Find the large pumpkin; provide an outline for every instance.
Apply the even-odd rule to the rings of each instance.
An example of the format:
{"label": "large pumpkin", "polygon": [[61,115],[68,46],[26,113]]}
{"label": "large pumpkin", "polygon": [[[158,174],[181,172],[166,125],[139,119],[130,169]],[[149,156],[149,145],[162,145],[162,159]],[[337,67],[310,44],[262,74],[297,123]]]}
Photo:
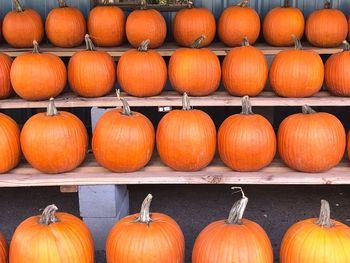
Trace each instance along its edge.
{"label": "large pumpkin", "polygon": [[11,57],[10,57],[4,53],[0,53],[0,99],[3,99],[8,97],[12,94],[13,90],[11,83],[10,76],[10,72],[11,66],[13,61]]}
{"label": "large pumpkin", "polygon": [[8,261],[8,247],[7,242],[3,234],[0,231],[0,263],[7,263]]}
{"label": "large pumpkin", "polygon": [[21,54],[13,61],[10,73],[11,81],[13,88],[18,95],[24,99],[29,100],[45,100],[57,96],[64,90],[67,79],[67,70],[62,60],[56,55],[48,53],[40,53],[38,44],[35,40],[33,52]]}
{"label": "large pumpkin", "polygon": [[99,97],[104,95],[111,91],[115,84],[116,77],[115,74],[115,64],[113,59],[107,52],[96,50],[88,34],[85,36],[86,46],[86,50],[76,52],[71,58],[68,65],[68,78],[69,84],[72,90],[79,95],[85,97]]}
{"label": "large pumpkin", "polygon": [[192,109],[189,103],[189,100],[186,93],[184,93],[183,100],[183,108],[180,110],[173,110],[165,115],[161,120],[158,125],[156,137],[157,150],[162,161],[168,166],[175,170],[182,171],[197,171],[207,166],[212,160],[214,156],[216,148],[216,129],[211,117],[201,110]]}
{"label": "large pumpkin", "polygon": [[248,7],[249,0],[244,0],[237,5],[228,7],[224,10],[221,15],[218,22],[218,35],[220,39],[225,45],[230,46],[239,46],[243,38],[245,37],[249,40],[251,44],[254,44],[258,37],[259,37],[261,24],[259,14],[252,8]]}
{"label": "large pumpkin", "polygon": [[284,237],[281,245],[280,256],[280,263],[326,263],[337,262],[341,263],[350,262],[350,228],[346,225],[338,221],[330,219],[330,207],[328,202],[322,199],[321,206],[320,217],[307,219],[299,222],[290,227]]}
{"label": "large pumpkin", "polygon": [[143,202],[140,213],[127,216],[116,223],[111,230],[108,236],[106,244],[106,249],[107,263],[123,263],[140,262],[141,258],[143,263],[185,263],[185,243],[183,234],[177,223],[170,217],[161,213],[150,213],[150,205],[153,197],[149,193]]}
{"label": "large pumpkin", "polygon": [[94,247],[92,235],[87,227],[79,218],[67,213],[55,213],[58,208],[54,205],[49,205],[44,210],[41,216],[33,216],[23,221],[16,229],[10,245],[10,263],[55,263],[59,262],[80,263],[94,263]]}
{"label": "large pumpkin", "polygon": [[307,19],[306,24],[305,33],[308,40],[312,45],[319,47],[336,47],[340,45],[346,38],[348,33],[348,23],[346,18],[342,11],[335,9],[330,9],[331,5],[329,1],[325,1],[324,9],[316,10],[311,13]]}
{"label": "large pumpkin", "polygon": [[220,85],[221,73],[220,61],[216,55],[210,49],[204,48],[199,48],[201,43],[204,39],[204,35],[194,42],[191,48],[181,48],[176,50],[171,56],[168,67],[169,79],[173,89],[177,91],[181,94],[185,92],[192,96],[206,96],[216,91]]}
{"label": "large pumpkin", "polygon": [[231,49],[225,57],[222,66],[222,81],[225,88],[231,95],[238,96],[257,96],[264,88],[268,78],[268,65],[266,57],[259,49],[249,45],[248,39],[244,37],[241,47]]}
{"label": "large pumpkin", "polygon": [[58,112],[54,104],[54,100],[51,98],[46,113],[39,113],[31,117],[25,124],[21,132],[21,144],[24,156],[29,163],[35,168],[44,173],[61,173],[71,171],[80,165],[86,157],[88,142],[88,137],[86,129],[81,120],[71,113],[63,111]]}
{"label": "large pumpkin", "polygon": [[272,63],[269,74],[270,83],[271,87],[277,95],[284,97],[309,97],[320,91],[324,80],[324,65],[320,56],[314,50],[303,50],[300,41],[295,37],[295,49],[283,50],[276,55]]}
{"label": "large pumpkin", "polygon": [[15,3],[16,10],[10,12],[6,14],[3,20],[2,27],[2,32],[3,36],[7,43],[14,47],[19,48],[27,48],[31,47],[34,40],[40,43],[42,41],[44,34],[44,30],[43,21],[39,13],[32,9],[24,9],[21,5],[18,0],[13,0],[14,5]]}
{"label": "large pumpkin", "polygon": [[100,119],[97,123],[93,136],[92,143],[92,147],[96,160],[104,167],[114,172],[134,172],[144,167],[151,159],[153,152],[155,140],[155,133],[153,125],[147,117],[140,113],[131,111],[129,106],[125,99],[120,98],[123,104],[123,108],[107,111]]}
{"label": "large pumpkin", "polygon": [[286,118],[280,125],[278,132],[278,147],[279,153],[283,161],[291,168],[303,172],[313,173],[326,171],[337,165],[343,157],[346,145],[346,136],[344,128],[340,121],[333,115],[326,113],[318,113],[307,106],[302,106],[303,113],[294,114]]}
{"label": "large pumpkin", "polygon": [[216,30],[216,24],[215,19],[212,13],[208,9],[204,8],[198,8],[192,7],[188,9],[183,9],[177,12],[174,18],[173,23],[173,32],[175,40],[178,44],[182,46],[189,47],[201,36],[205,36],[205,38],[200,44],[200,48],[209,45],[213,40],[215,36]]}
{"label": "large pumpkin", "polygon": [[123,11],[119,7],[115,6],[109,6],[107,0],[104,0],[104,5],[95,7],[90,11],[87,24],[89,33],[93,41],[97,46],[108,47],[119,46],[124,42],[125,36],[125,15]]}
{"label": "large pumpkin", "polygon": [[290,35],[295,35],[299,39],[301,39],[304,33],[305,24],[305,20],[303,14],[298,8],[294,8],[289,6],[289,0],[284,0],[284,6],[275,8],[269,11],[265,17],[263,24],[263,34],[265,39],[268,44],[275,46],[293,46],[293,40]]}
{"label": "large pumpkin", "polygon": [[45,26],[46,34],[49,40],[53,45],[66,48],[70,47],[74,47],[80,45],[84,41],[84,37],[86,33],[86,24],[85,19],[82,13],[78,8],[72,7],[67,6],[65,0],[58,0],[60,6],[52,9],[47,16]]}
{"label": "large pumpkin", "polygon": [[242,219],[248,200],[242,191],[243,197],[232,206],[228,219],[213,222],[201,231],[195,242],[192,254],[192,263],[230,263],[234,262],[245,263],[273,263],[273,252],[270,240],[262,227],[253,221],[246,219]]}

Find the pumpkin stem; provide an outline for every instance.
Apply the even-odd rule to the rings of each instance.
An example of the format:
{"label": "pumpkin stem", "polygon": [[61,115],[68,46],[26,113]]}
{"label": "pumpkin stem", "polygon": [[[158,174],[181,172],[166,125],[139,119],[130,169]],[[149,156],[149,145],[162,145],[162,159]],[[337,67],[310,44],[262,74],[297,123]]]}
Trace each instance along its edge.
{"label": "pumpkin stem", "polygon": [[182,110],[191,110],[191,107],[189,98],[186,92],[183,94],[182,101]]}
{"label": "pumpkin stem", "polygon": [[242,198],[234,203],[234,204],[230,211],[228,219],[226,221],[227,224],[242,224],[242,219],[248,202],[248,198],[246,197],[242,188],[240,187],[232,187],[232,189],[237,189],[241,192],[242,196]]}
{"label": "pumpkin stem", "polygon": [[146,10],[147,8],[147,1],[145,0],[141,0],[140,3],[141,7],[139,8],[142,10]]}
{"label": "pumpkin stem", "polygon": [[89,51],[95,51],[95,47],[89,35],[90,34],[86,34],[85,36],[86,50]]}
{"label": "pumpkin stem", "polygon": [[248,47],[249,45],[250,47],[249,41],[247,36],[243,38],[242,42],[242,46]]}
{"label": "pumpkin stem", "polygon": [[203,35],[201,35],[198,39],[197,38],[191,46],[191,48],[199,48],[201,44],[206,37]]}
{"label": "pumpkin stem", "polygon": [[13,0],[14,5],[15,5],[17,13],[18,12],[23,12],[23,9],[19,1],[17,0]]}
{"label": "pumpkin stem", "polygon": [[46,113],[46,116],[56,116],[58,115],[58,111],[56,107],[54,102],[54,98],[50,98]]}
{"label": "pumpkin stem", "polygon": [[284,4],[283,7],[285,8],[289,8],[290,7],[289,2],[289,0],[284,0]]}
{"label": "pumpkin stem", "polygon": [[148,39],[147,39],[143,41],[142,42],[138,48],[138,51],[143,52],[147,52],[148,50],[148,45],[150,44],[150,40]]}
{"label": "pumpkin stem", "polygon": [[150,214],[150,207],[153,196],[150,194],[148,194],[144,200],[142,204],[139,217],[133,222],[139,222],[148,224],[153,221],[152,220]]}
{"label": "pumpkin stem", "polygon": [[321,200],[321,207],[319,219],[315,223],[322,227],[326,227],[329,228],[334,226],[335,225],[331,222],[330,211],[330,207],[329,202],[325,200]]}
{"label": "pumpkin stem", "polygon": [[243,8],[248,6],[250,0],[244,0],[236,5],[239,7],[243,7]]}
{"label": "pumpkin stem", "polygon": [[252,110],[252,107],[249,96],[244,96],[242,99],[242,110],[241,114],[246,115],[252,115],[254,114]]}
{"label": "pumpkin stem", "polygon": [[123,104],[122,109],[122,114],[127,116],[131,116],[132,114],[132,112],[129,105],[125,99],[121,97],[119,88],[116,92],[117,96],[117,97],[122,103]]}
{"label": "pumpkin stem", "polygon": [[325,0],[324,4],[324,8],[326,9],[330,9],[331,8],[331,4],[329,0]]}
{"label": "pumpkin stem", "polygon": [[303,105],[305,106],[302,106],[302,113],[305,114],[313,114],[317,112],[314,110],[309,106],[307,105]]}
{"label": "pumpkin stem", "polygon": [[59,7],[62,8],[67,7],[66,1],[64,0],[58,0]]}
{"label": "pumpkin stem", "polygon": [[298,39],[293,33],[292,37],[294,41],[294,46],[296,50],[301,50],[303,49],[300,39]]}
{"label": "pumpkin stem", "polygon": [[103,3],[103,5],[108,5],[109,4],[109,0],[104,0]]}
{"label": "pumpkin stem", "polygon": [[53,204],[48,206],[44,209],[44,210],[39,220],[39,224],[49,225],[53,223],[55,223],[59,221],[55,216],[55,212],[59,209]]}
{"label": "pumpkin stem", "polygon": [[35,40],[33,42],[33,49],[32,53],[40,53],[40,50],[38,42]]}
{"label": "pumpkin stem", "polygon": [[343,43],[343,51],[349,51],[350,49],[350,44],[345,40],[341,43]]}
{"label": "pumpkin stem", "polygon": [[187,8],[191,8],[190,9],[194,7],[194,5],[193,1],[188,1],[187,6],[189,7]]}

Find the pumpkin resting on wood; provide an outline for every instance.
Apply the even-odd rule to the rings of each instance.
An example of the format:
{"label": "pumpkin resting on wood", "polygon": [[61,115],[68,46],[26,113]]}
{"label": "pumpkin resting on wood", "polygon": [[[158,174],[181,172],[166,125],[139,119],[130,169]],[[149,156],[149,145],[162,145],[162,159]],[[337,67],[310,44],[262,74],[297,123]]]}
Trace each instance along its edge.
{"label": "pumpkin resting on wood", "polygon": [[8,263],[8,247],[7,242],[3,234],[0,231],[0,263]]}
{"label": "pumpkin resting on wood", "polygon": [[13,93],[13,89],[11,84],[10,75],[11,66],[13,62],[12,58],[8,56],[8,55],[4,53],[0,53],[0,99],[3,99],[8,97]]}

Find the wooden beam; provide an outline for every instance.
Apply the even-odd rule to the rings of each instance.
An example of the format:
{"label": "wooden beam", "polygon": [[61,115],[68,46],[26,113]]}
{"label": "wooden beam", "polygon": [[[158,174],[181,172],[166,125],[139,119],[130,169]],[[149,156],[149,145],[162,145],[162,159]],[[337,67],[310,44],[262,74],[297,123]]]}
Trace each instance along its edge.
{"label": "wooden beam", "polygon": [[60,186],[60,192],[63,193],[74,193],[78,192],[78,186],[74,185],[62,185],[64,186]]}

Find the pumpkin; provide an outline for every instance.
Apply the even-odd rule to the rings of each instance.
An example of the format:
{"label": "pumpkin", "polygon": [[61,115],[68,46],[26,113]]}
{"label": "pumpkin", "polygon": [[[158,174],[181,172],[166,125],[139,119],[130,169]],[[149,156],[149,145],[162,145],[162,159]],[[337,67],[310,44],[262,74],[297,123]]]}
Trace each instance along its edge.
{"label": "pumpkin", "polygon": [[209,46],[214,39],[216,32],[216,24],[215,19],[212,13],[206,8],[197,8],[190,6],[190,9],[183,9],[177,12],[174,18],[173,23],[173,33],[175,40],[178,44],[182,46],[189,47],[201,36],[205,36],[205,39],[200,43],[199,47]]}
{"label": "pumpkin", "polygon": [[88,142],[88,137],[86,129],[81,120],[71,113],[63,111],[57,111],[53,99],[51,98],[46,112],[38,113],[30,118],[24,125],[20,136],[23,153],[27,161],[35,168],[44,173],[61,173],[71,171],[80,165],[86,157]]}
{"label": "pumpkin", "polygon": [[125,38],[125,20],[126,20],[124,12],[120,8],[116,6],[108,6],[108,1],[104,0],[104,5],[95,7],[91,10],[89,14],[87,23],[88,31],[93,41],[96,45],[104,47],[108,47],[119,46],[124,42]]}
{"label": "pumpkin", "polygon": [[305,25],[304,17],[302,13],[298,8],[294,8],[289,6],[289,0],[284,0],[284,7],[276,7],[269,11],[265,17],[263,24],[263,34],[265,39],[267,43],[273,46],[293,46],[293,40],[290,35],[295,35],[299,39],[301,39],[304,33],[304,29]]}
{"label": "pumpkin", "polygon": [[216,91],[220,85],[221,73],[220,61],[213,51],[206,48],[198,48],[202,45],[200,43],[204,40],[204,36],[202,36],[194,42],[191,48],[181,48],[176,50],[172,55],[169,62],[168,69],[169,79],[173,89],[177,91],[181,94],[185,92],[192,96],[206,96]]}
{"label": "pumpkin", "polygon": [[96,50],[93,43],[88,35],[85,36],[86,46],[86,50],[76,52],[71,58],[68,65],[68,78],[69,84],[72,90],[79,95],[85,97],[99,97],[109,93],[113,89],[116,80],[115,71],[115,64],[113,58],[107,52]]}
{"label": "pumpkin", "polygon": [[94,246],[92,236],[88,228],[79,218],[67,213],[56,213],[57,209],[56,205],[49,205],[44,210],[41,216],[32,216],[22,222],[15,231],[10,246],[10,263],[26,263],[30,262],[41,263],[54,263],[58,262],[81,263],[94,263]]}
{"label": "pumpkin", "polygon": [[11,83],[10,76],[10,72],[11,66],[13,61],[11,57],[4,53],[0,53],[0,99],[3,99],[8,97],[12,94],[13,90]]}
{"label": "pumpkin", "polygon": [[13,88],[18,95],[24,99],[29,100],[45,100],[57,96],[64,90],[67,79],[67,73],[66,68],[62,60],[56,55],[48,53],[40,53],[38,44],[35,40],[33,52],[22,54],[15,58],[12,64],[10,74],[11,81]]}
{"label": "pumpkin", "polygon": [[273,263],[273,252],[271,243],[267,235],[262,227],[256,223],[250,220],[242,218],[249,200],[241,189],[243,197],[232,206],[228,219],[216,221],[210,224],[201,231],[195,242],[192,254],[192,263],[229,263],[233,262],[246,263]]}
{"label": "pumpkin", "polygon": [[350,228],[346,225],[338,221],[330,219],[330,208],[329,204],[326,200],[322,200],[321,205],[320,218],[312,218],[300,221],[289,228],[282,241],[280,253],[280,263],[309,263],[338,262],[350,262]]}
{"label": "pumpkin", "polygon": [[276,94],[283,97],[309,97],[320,91],[324,80],[324,66],[321,57],[314,50],[303,50],[300,41],[295,37],[295,49],[285,50],[278,53],[273,60],[269,74],[270,83],[271,87]]}
{"label": "pumpkin", "polygon": [[42,41],[44,34],[44,30],[43,21],[39,13],[32,9],[24,9],[18,0],[13,0],[14,5],[15,3],[16,10],[10,12],[6,14],[3,20],[2,27],[2,33],[4,38],[8,44],[16,48],[27,48],[31,47],[34,40],[40,43]]}
{"label": "pumpkin", "polygon": [[276,149],[276,137],[272,126],[267,119],[258,114],[253,114],[248,95],[242,98],[242,112],[228,117],[221,125],[218,132],[218,150],[221,160],[229,167],[234,170],[242,172],[257,171],[270,164],[275,155]]}
{"label": "pumpkin", "polygon": [[318,113],[313,110],[308,106],[303,106],[302,113],[294,114],[284,119],[279,128],[278,133],[278,147],[279,153],[282,159],[290,168],[303,172],[316,173],[326,171],[337,165],[343,157],[346,145],[346,136],[344,128],[340,121],[332,114],[322,112]]}
{"label": "pumpkin", "polygon": [[242,40],[245,36],[249,40],[251,44],[254,44],[259,36],[261,27],[260,18],[257,12],[252,8],[248,7],[249,0],[244,0],[237,5],[228,7],[224,10],[221,15],[218,22],[218,35],[220,39],[225,45],[230,46],[240,46]]}
{"label": "pumpkin", "polygon": [[251,96],[257,96],[264,88],[268,78],[268,65],[267,60],[263,53],[257,48],[250,46],[247,38],[244,38],[241,47],[231,49],[225,57],[222,66],[222,81],[225,88],[231,95],[238,96],[242,96],[246,95]]}
{"label": "pumpkin", "polygon": [[183,105],[182,110],[173,110],[167,113],[159,122],[156,134],[156,142],[159,155],[163,163],[175,170],[190,172],[200,170],[208,165],[213,159],[216,148],[216,128],[210,116],[201,110],[192,109],[188,97],[186,93],[183,94]]}
{"label": "pumpkin", "polygon": [[86,33],[86,24],[85,19],[82,13],[78,8],[72,7],[68,7],[65,0],[58,0],[60,6],[52,9],[47,16],[45,26],[46,34],[49,40],[52,44],[56,46],[65,48],[78,46],[84,41],[84,37]]}
{"label": "pumpkin", "polygon": [[3,234],[0,231],[0,263],[7,263],[8,261],[8,247],[7,242]]}
{"label": "pumpkin", "polygon": [[112,228],[108,236],[106,243],[106,251],[107,263],[140,262],[141,258],[143,263],[153,263],[157,262],[176,263],[185,263],[185,243],[183,234],[177,223],[170,216],[160,213],[150,213],[150,205],[153,197],[149,193],[142,204],[140,213],[127,216],[116,223]]}
{"label": "pumpkin", "polygon": [[308,41],[313,45],[319,47],[336,47],[340,45],[346,38],[348,33],[348,23],[346,18],[342,11],[335,9],[330,9],[331,5],[329,1],[325,1],[324,9],[318,10],[313,11],[309,16],[306,23],[305,33]]}
{"label": "pumpkin", "polygon": [[142,97],[154,96],[159,94],[163,89],[167,80],[167,66],[162,56],[157,52],[152,50],[148,50],[149,40],[144,40],[137,50],[129,50],[120,57],[117,68],[117,73],[119,84],[123,90],[133,96]]}
{"label": "pumpkin", "polygon": [[116,109],[108,111],[101,117],[97,123],[95,130],[93,134],[92,145],[93,152],[98,163],[104,167],[114,172],[134,172],[144,167],[151,159],[153,152],[155,140],[155,133],[153,125],[147,117],[140,113],[131,111],[129,106],[125,99],[121,98],[120,99],[123,104],[123,109]]}

